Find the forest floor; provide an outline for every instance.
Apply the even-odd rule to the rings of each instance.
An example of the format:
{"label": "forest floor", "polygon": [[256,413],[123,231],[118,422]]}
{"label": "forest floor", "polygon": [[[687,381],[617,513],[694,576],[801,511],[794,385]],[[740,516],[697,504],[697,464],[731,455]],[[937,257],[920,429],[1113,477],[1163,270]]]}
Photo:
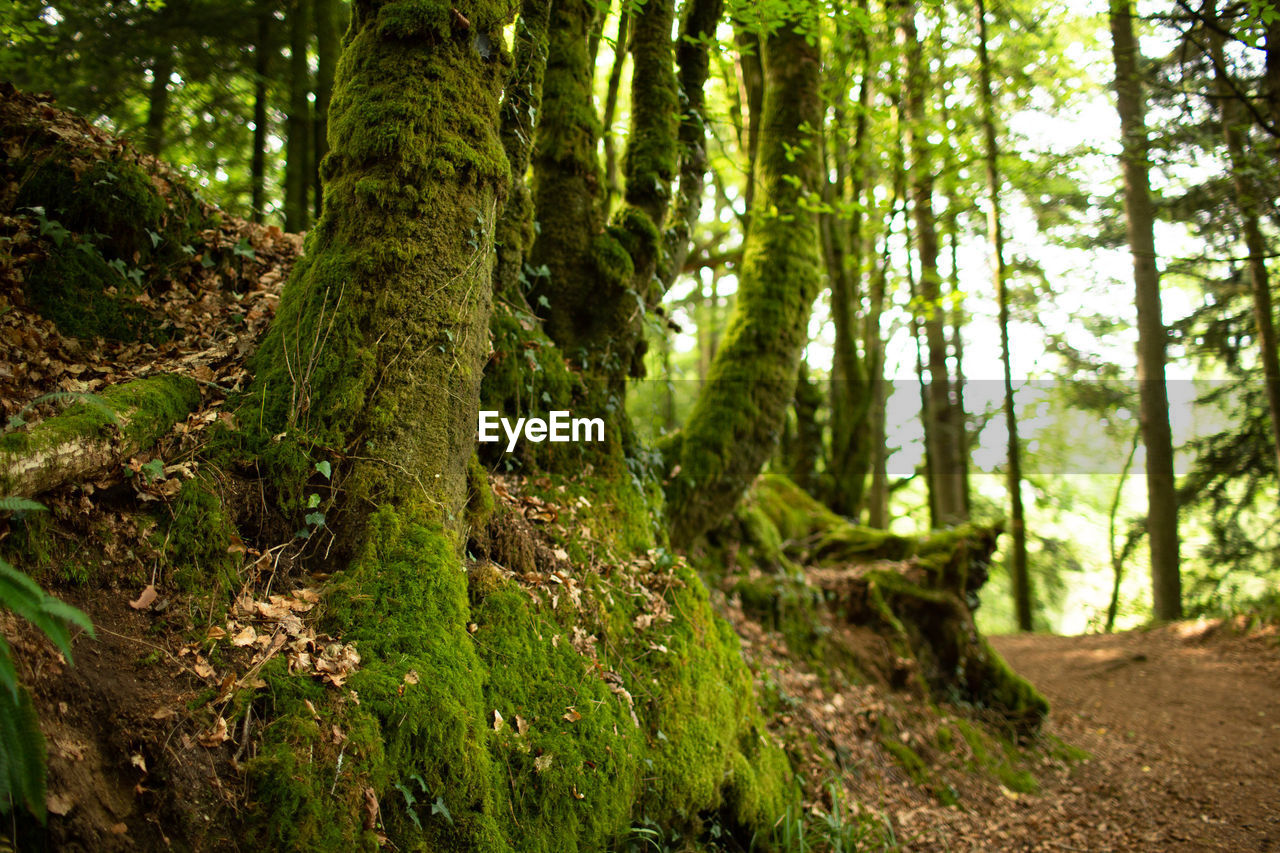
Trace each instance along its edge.
{"label": "forest floor", "polygon": [[1147,631],[1072,637],[1033,635],[995,638],[994,644],[1015,669],[1041,688],[1053,706],[1047,730],[1093,755],[1054,778],[1041,778],[1041,791],[947,820],[948,831],[937,836],[937,849],[1109,851],[1280,851],[1280,647],[1274,630],[1241,634],[1218,622],[1186,622]]}

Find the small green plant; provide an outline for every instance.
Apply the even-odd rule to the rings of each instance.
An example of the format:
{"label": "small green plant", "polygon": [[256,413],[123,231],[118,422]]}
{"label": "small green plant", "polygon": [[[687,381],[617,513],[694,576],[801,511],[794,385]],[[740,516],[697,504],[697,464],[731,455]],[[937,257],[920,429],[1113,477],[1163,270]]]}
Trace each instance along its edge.
{"label": "small green plant", "polygon": [[[416,810],[419,801],[417,797],[409,786],[398,782],[394,784],[394,788],[400,792],[404,800],[406,812],[414,824],[420,831],[423,827]],[[437,796],[430,806],[432,816],[442,816],[449,825],[453,826],[453,819],[441,796]],[[416,783],[420,794],[428,795],[428,788],[426,783],[419,774],[413,774],[408,780]]]}
{"label": "small green plant", "polygon": [[[322,500],[319,494],[314,492],[308,495],[306,507],[308,511],[304,518],[305,527],[298,530],[296,534],[296,538],[308,539],[323,527],[325,523],[325,513],[320,509]],[[331,463],[325,459],[314,464],[314,470],[327,480],[331,479],[332,473]]]}
{"label": "small green plant", "polygon": [[[0,636],[0,813],[7,813],[20,804],[43,821],[45,817],[45,789],[46,777],[45,746],[30,693],[19,683],[11,649]],[[93,636],[93,625],[83,612],[49,595],[26,574],[0,558],[0,606],[10,610],[42,631],[70,664],[72,660],[72,630],[78,628]],[[0,497],[0,511],[17,512],[44,511],[43,505],[24,498]]]}

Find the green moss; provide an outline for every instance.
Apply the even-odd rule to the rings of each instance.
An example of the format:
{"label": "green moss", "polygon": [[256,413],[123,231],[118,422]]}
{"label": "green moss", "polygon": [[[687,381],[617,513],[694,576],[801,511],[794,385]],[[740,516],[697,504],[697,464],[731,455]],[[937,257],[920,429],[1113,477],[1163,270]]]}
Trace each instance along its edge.
{"label": "green moss", "polygon": [[787,477],[774,473],[767,473],[760,476],[754,483],[747,502],[756,504],[773,523],[783,539],[799,541],[831,529],[841,527],[848,523],[816,500]]}
{"label": "green moss", "polygon": [[480,529],[484,527],[493,513],[495,506],[494,496],[488,480],[488,473],[475,454],[468,463],[467,482],[468,491],[467,506],[467,526],[472,529]]}
{"label": "green moss", "polygon": [[977,724],[958,718],[955,725],[969,748],[972,757],[969,764],[970,769],[987,773],[1009,790],[1019,793],[1036,793],[1039,789],[1038,781],[1030,771],[1019,765],[1023,758],[1016,745],[991,735]]}
{"label": "green moss", "polygon": [[[182,420],[199,405],[200,397],[199,386],[190,378],[162,374],[111,387],[91,400],[74,402],[63,411],[20,431],[12,431],[0,437],[0,457],[6,457],[6,463],[41,456],[54,456],[63,448],[75,442],[109,434],[118,427],[119,441],[137,452],[148,449],[175,423]],[[0,480],[0,492],[13,494],[13,484]]]}
{"label": "green moss", "polygon": [[[363,665],[344,685],[356,694],[323,689],[276,666],[265,674],[276,706],[260,757],[251,764],[254,836],[260,841],[296,849],[370,848],[372,841],[361,820],[365,787],[375,790],[387,833],[400,848],[563,851],[608,849],[642,813],[668,826],[696,827],[699,814],[721,810],[739,827],[762,830],[779,814],[789,772],[785,756],[764,734],[735,634],[714,614],[702,583],[689,570],[676,568],[666,592],[674,621],[642,633],[633,624],[639,608],[628,595],[606,596],[599,576],[585,576],[584,612],[562,602],[554,609],[490,572],[462,573],[452,543],[438,527],[421,525],[385,507],[371,516],[371,545],[325,595],[325,626],[359,648]],[[597,657],[580,654],[571,640],[584,625],[593,632]],[[438,796],[451,814],[452,824],[431,811]],[[348,736],[340,745],[331,737],[335,725]],[[316,722],[303,700],[310,700],[322,719]]]}
{"label": "green moss", "polygon": [[189,241],[198,229],[207,225],[191,190],[186,185],[150,175],[126,147],[103,159],[97,152],[87,167],[74,168],[71,160],[87,157],[60,140],[14,165],[21,185],[14,208],[42,208],[47,218],[78,234],[92,235],[108,257],[142,265],[176,259],[182,245]]}
{"label": "green moss", "polygon": [[210,482],[202,478],[183,482],[180,491],[170,506],[157,517],[159,524],[152,537],[158,549],[165,557],[173,570],[173,579],[181,589],[188,591],[213,591],[231,589],[238,584],[236,559],[227,550],[235,531],[234,525],[224,511],[221,500]]}
{"label": "green moss", "polygon": [[650,227],[655,228],[664,222],[679,152],[677,137],[681,108],[675,71],[672,36],[675,4],[672,0],[650,0],[633,11],[631,42],[634,79],[644,81],[644,86],[631,86],[631,126],[623,159],[626,201],[644,213]]}
{"label": "green moss", "polygon": [[949,590],[922,587],[895,571],[878,570],[867,573],[869,584],[868,596],[873,608],[906,643],[919,663],[920,676],[935,695],[944,700],[974,704],[997,712],[1020,733],[1027,734],[1035,731],[1048,713],[1048,703],[1032,685],[1012,670],[974,627],[970,611],[956,593]]}
{"label": "green moss", "polygon": [[930,773],[923,760],[908,745],[890,737],[882,739],[882,745],[905,771],[909,779],[914,783],[921,786],[927,786],[930,779]]}
{"label": "green moss", "polygon": [[33,264],[26,275],[26,292],[31,304],[41,315],[55,323],[61,333],[73,337],[90,339],[100,337],[114,341],[139,341],[158,343],[164,338],[159,331],[160,319],[134,300],[141,291],[137,284],[110,267],[100,252],[90,243],[68,240],[61,245],[49,245],[43,260]]}
{"label": "green moss", "polygon": [[663,444],[669,471],[681,470],[669,479],[667,490],[673,543],[685,547],[727,516],[773,452],[793,392],[799,358],[808,338],[808,317],[820,284],[818,226],[805,197],[818,191],[821,173],[820,154],[810,134],[821,125],[822,105],[819,82],[820,48],[787,25],[765,41],[766,86],[757,169],[757,191],[746,241],[735,309],[704,386],[682,431]]}
{"label": "green moss", "polygon": [[[461,524],[467,499],[466,470],[473,448],[481,372],[488,345],[492,236],[510,172],[497,131],[498,98],[509,60],[502,32],[513,5],[501,0],[477,0],[452,6],[431,0],[401,0],[387,4],[357,1],[338,73],[328,121],[334,145],[326,161],[325,213],[309,236],[307,252],[285,288],[277,319],[254,359],[255,383],[241,408],[250,452],[265,455],[277,434],[297,434],[307,446],[344,450],[344,503],[328,520],[347,548],[358,548],[363,517],[376,506],[392,503],[412,516],[422,511],[451,525]],[[493,49],[476,49],[482,36]]]}

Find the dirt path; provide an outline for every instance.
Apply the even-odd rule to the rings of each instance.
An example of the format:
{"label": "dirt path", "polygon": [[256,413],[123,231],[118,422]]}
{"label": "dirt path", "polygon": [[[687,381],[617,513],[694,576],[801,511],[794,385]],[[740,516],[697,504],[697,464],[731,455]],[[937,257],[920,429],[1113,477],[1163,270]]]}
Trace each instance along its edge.
{"label": "dirt path", "polygon": [[1280,851],[1280,647],[1275,636],[1232,636],[1215,625],[1184,623],[1153,631],[1086,637],[1025,636],[996,638],[993,643],[1012,665],[1042,690],[1054,705],[1049,730],[1094,755],[1035,796],[1023,797],[987,817],[989,849],[1120,851]]}

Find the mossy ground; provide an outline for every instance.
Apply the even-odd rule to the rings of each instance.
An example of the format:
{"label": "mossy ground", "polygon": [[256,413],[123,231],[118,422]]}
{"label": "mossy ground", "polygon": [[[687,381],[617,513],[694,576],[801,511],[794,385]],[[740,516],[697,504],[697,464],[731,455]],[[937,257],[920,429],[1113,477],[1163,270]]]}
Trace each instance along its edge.
{"label": "mossy ground", "polygon": [[[705,817],[713,814],[745,838],[764,829],[782,812],[788,762],[763,729],[734,633],[714,612],[700,580],[681,564],[651,562],[639,581],[636,566],[616,566],[611,572],[565,568],[575,587],[530,582],[507,574],[466,571],[444,531],[385,509],[373,514],[373,544],[326,592],[325,628],[358,647],[365,662],[340,691],[325,691],[276,667],[263,671],[270,686],[264,746],[251,765],[253,824],[266,843],[317,848],[372,845],[383,832],[403,849],[598,850],[617,844],[643,818],[696,835]],[[380,817],[364,821],[366,788],[376,797]],[[332,800],[328,790],[344,805],[337,816],[313,803]]]}

